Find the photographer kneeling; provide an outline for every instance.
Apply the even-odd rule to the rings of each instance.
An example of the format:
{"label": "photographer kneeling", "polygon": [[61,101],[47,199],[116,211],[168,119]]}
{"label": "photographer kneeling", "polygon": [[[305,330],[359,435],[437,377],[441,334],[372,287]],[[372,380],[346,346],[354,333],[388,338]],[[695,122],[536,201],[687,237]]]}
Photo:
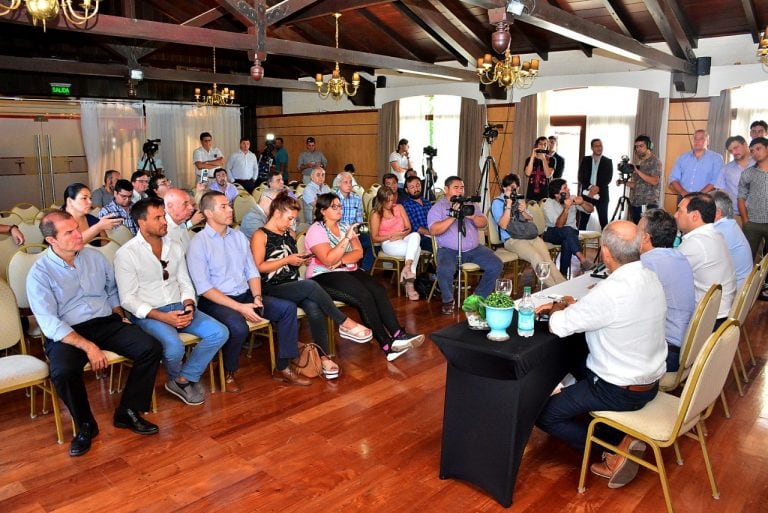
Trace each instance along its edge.
{"label": "photographer kneeling", "polygon": [[582,252],[579,241],[579,233],[576,223],[576,210],[589,214],[594,210],[594,206],[578,196],[572,197],[566,181],[562,179],[555,179],[550,182],[548,190],[550,199],[544,203],[543,208],[547,228],[543,235],[544,241],[561,245],[560,263],[559,268],[562,275],[566,276],[571,263],[572,255],[576,255],[580,262],[583,271],[590,270],[593,266],[592,262],[587,261]]}
{"label": "photographer kneeling", "polygon": [[[438,250],[436,257],[437,265],[437,278],[442,298],[442,313],[448,315],[454,313],[453,292],[453,278],[457,268],[457,258],[459,250],[459,243],[461,239],[461,253],[462,263],[476,263],[483,271],[482,277],[475,291],[477,295],[486,296],[494,290],[495,282],[502,270],[502,262],[490,249],[479,244],[478,229],[484,229],[488,221],[482,213],[477,213],[471,199],[464,197],[464,182],[457,176],[450,176],[445,181],[445,195],[433,205],[428,214],[427,222],[431,235],[436,239]],[[463,220],[464,231],[459,233],[459,217]]]}
{"label": "photographer kneeling", "polygon": [[491,204],[491,213],[499,228],[499,235],[506,249],[517,254],[519,258],[530,263],[531,267],[535,269],[539,262],[550,262],[551,271],[544,284],[549,287],[565,281],[564,276],[555,268],[546,244],[538,235],[538,231],[531,215],[527,212],[524,197],[517,194],[520,183],[519,177],[515,174],[510,173],[503,177],[501,184],[502,192]]}

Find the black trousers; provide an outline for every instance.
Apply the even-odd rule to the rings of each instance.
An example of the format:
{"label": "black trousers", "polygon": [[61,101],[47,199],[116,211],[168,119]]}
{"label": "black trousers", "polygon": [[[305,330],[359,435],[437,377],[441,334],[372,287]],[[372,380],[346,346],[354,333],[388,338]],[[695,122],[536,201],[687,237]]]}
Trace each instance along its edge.
{"label": "black trousers", "polygon": [[[118,315],[114,314],[106,317],[97,318],[72,326],[75,332],[94,343],[104,350],[108,350],[131,359],[133,364],[124,389],[119,408],[145,412],[150,409],[156,374],[163,354],[162,346],[158,341],[135,325],[124,323]],[[85,352],[64,342],[45,339],[45,351],[50,363],[51,378],[59,395],[67,406],[76,426],[80,427],[85,422],[96,423],[91,410],[83,378],[83,368],[89,361]]]}

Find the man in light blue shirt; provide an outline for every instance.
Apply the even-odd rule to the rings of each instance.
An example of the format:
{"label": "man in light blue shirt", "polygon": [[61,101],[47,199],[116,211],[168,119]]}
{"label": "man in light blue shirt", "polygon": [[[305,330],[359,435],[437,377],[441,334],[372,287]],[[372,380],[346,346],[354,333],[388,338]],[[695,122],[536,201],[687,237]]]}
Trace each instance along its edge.
{"label": "man in light blue shirt", "polygon": [[162,347],[155,339],[127,321],[125,312],[121,309],[113,268],[104,256],[91,248],[86,248],[77,222],[68,213],[57,211],[44,216],[40,224],[41,232],[50,246],[30,269],[26,285],[30,306],[45,337],[44,348],[49,361],[51,378],[59,395],[70,411],[77,433],[70,445],[70,456],[81,456],[90,450],[92,440],[100,431],[91,410],[83,378],[84,366],[89,363],[94,371],[106,369],[108,362],[105,351],[111,351],[128,358],[133,362],[119,406],[115,410],[113,421],[115,427],[129,429],[139,434],[156,434],[159,427],[141,418],[141,413],[149,410],[157,371],[162,355]]}
{"label": "man in light blue shirt", "polygon": [[290,361],[298,355],[298,323],[295,303],[261,294],[261,278],[252,256],[248,240],[242,233],[230,228],[233,218],[233,210],[223,193],[211,191],[202,196],[199,206],[206,218],[206,227],[196,234],[190,242],[186,257],[190,276],[199,296],[198,308],[229,328],[229,338],[222,348],[227,392],[239,392],[240,388],[235,380],[235,373],[238,369],[241,349],[249,334],[248,322],[259,323],[266,318],[276,324],[278,349],[277,368],[274,378],[291,384],[310,385],[309,380],[298,375],[289,365]]}
{"label": "man in light blue shirt", "polygon": [[[337,175],[339,180],[337,194],[340,200],[342,207],[342,213],[341,222],[350,225],[364,223],[362,199],[352,190],[354,179],[352,173],[345,171]],[[363,260],[360,268],[367,272],[372,268],[375,259],[373,255],[370,235],[362,233],[357,235],[363,250]]]}
{"label": "man in light blue shirt", "polygon": [[733,218],[733,204],[730,197],[726,192],[717,190],[710,193],[715,202],[716,208],[714,227],[721,234],[725,240],[732,258],[736,277],[736,288],[737,294],[741,291],[742,285],[753,268],[753,261],[750,246],[741,228]]}
{"label": "man in light blue shirt", "polygon": [[692,150],[681,155],[677,160],[670,175],[669,182],[670,188],[681,197],[691,192],[702,192],[706,193],[714,189],[717,182],[724,163],[721,155],[707,149],[709,138],[706,131],[701,129],[694,132]]}
{"label": "man in light blue shirt", "polygon": [[651,209],[644,213],[638,225],[640,236],[640,258],[644,267],[655,272],[664,289],[667,310],[666,314],[665,337],[667,344],[667,371],[672,372],[678,370],[681,344],[696,305],[693,271],[686,257],[679,250],[672,248],[677,232],[677,227],[673,216],[661,209]]}
{"label": "man in light blue shirt", "polygon": [[325,170],[321,166],[316,166],[311,170],[310,181],[306,186],[302,194],[302,208],[305,222],[311,224],[313,221],[313,211],[317,197],[318,195],[333,192],[328,185],[324,182],[326,174]]}
{"label": "man in light blue shirt", "polygon": [[716,188],[726,191],[731,198],[733,205],[734,215],[739,215],[738,210],[738,185],[743,171],[748,168],[754,166],[754,161],[751,157],[749,148],[745,140],[741,135],[728,137],[725,144],[726,149],[734,159],[724,166],[718,179],[715,185]]}

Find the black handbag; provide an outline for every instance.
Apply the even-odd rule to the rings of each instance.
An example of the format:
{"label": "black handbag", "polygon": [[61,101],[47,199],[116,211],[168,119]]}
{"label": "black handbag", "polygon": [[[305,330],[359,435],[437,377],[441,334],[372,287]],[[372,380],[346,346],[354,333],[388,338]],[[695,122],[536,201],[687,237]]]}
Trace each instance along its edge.
{"label": "black handbag", "polygon": [[519,211],[515,210],[511,216],[507,226],[502,228],[508,233],[512,239],[521,240],[530,240],[535,239],[538,235],[538,229],[535,223],[522,218]]}

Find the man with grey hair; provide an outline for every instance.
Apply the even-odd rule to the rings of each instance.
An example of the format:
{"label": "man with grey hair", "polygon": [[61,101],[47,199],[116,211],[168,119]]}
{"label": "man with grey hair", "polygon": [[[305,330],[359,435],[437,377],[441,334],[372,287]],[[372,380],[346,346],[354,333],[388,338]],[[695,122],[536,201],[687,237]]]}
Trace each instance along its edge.
{"label": "man with grey hair", "polygon": [[692,150],[681,155],[677,160],[670,174],[669,181],[670,188],[681,197],[691,192],[702,192],[706,193],[714,189],[724,164],[722,156],[718,153],[707,149],[709,137],[705,130],[700,129],[695,131],[692,144]]}
{"label": "man with grey hair", "polygon": [[741,228],[733,217],[733,203],[729,194],[720,190],[709,192],[715,203],[716,209],[714,227],[724,238],[733,261],[733,265],[736,275],[736,291],[739,292],[745,280],[753,268],[753,261],[749,243]]}
{"label": "man with grey hair", "polygon": [[180,244],[185,253],[189,245],[190,239],[187,226],[188,220],[192,226],[205,220],[201,212],[195,210],[194,203],[187,192],[176,188],[172,188],[167,191],[163,199],[165,207],[166,219],[168,226],[167,236],[170,240],[174,240]]}
{"label": "man with grey hair", "polygon": [[[351,172],[344,171],[338,175],[339,181],[339,186],[336,193],[340,200],[342,208],[342,215],[340,221],[350,226],[354,224],[360,224],[364,222],[364,213],[362,199],[353,190],[353,176]],[[375,260],[372,249],[372,245],[370,235],[365,233],[357,235],[363,250],[363,259],[361,268],[367,272],[370,271]]]}
{"label": "man with grey hair", "polygon": [[[588,350],[586,361],[574,362],[570,371],[579,381],[550,397],[537,421],[537,427],[562,440],[583,454],[589,422],[587,415],[592,410],[636,411],[654,398],[658,390],[658,381],[665,372],[667,350],[664,333],[666,312],[666,304],[663,287],[654,272],[644,268],[640,261],[638,228],[630,221],[615,221],[608,224],[601,234],[601,255],[609,274],[608,278],[595,286],[591,291],[577,302],[567,296],[564,302],[551,304],[550,331],[561,337],[583,332]],[[609,480],[608,487],[617,488],[630,482],[636,474],[639,465],[620,455],[604,453],[602,462],[591,465],[592,472]],[[638,457],[645,452],[645,443],[607,428],[600,437]]]}
{"label": "man with grey hair", "polygon": [[326,173],[323,167],[318,165],[311,169],[310,181],[306,186],[303,192],[302,199],[302,207],[305,222],[312,224],[313,209],[317,198],[317,195],[333,192],[325,182]]}

